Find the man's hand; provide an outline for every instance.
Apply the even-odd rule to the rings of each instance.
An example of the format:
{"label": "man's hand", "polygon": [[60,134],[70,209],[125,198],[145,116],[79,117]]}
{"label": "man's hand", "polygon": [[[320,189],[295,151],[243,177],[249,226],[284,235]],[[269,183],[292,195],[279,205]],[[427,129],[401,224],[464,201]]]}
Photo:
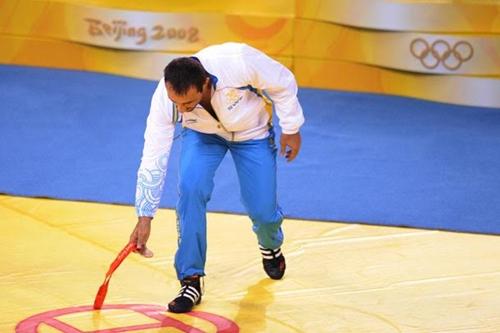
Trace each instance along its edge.
{"label": "man's hand", "polygon": [[133,252],[136,252],[147,258],[153,257],[153,252],[147,248],[146,244],[150,234],[151,228],[151,223],[152,217],[139,217],[136,226],[133,231],[130,237],[130,242],[136,243],[137,249]]}
{"label": "man's hand", "polygon": [[294,134],[282,134],[280,140],[281,148],[280,155],[285,157],[289,163],[297,156],[301,146],[301,139],[300,132],[298,132]]}

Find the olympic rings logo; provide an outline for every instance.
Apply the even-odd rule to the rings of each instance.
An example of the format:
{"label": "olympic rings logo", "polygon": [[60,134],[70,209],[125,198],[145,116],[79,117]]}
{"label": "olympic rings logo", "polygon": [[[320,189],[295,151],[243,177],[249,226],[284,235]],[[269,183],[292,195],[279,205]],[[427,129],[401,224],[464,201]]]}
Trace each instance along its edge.
{"label": "olympic rings logo", "polygon": [[474,49],[470,43],[466,41],[459,41],[452,46],[446,41],[441,39],[437,40],[430,44],[425,40],[421,38],[415,38],[410,45],[410,51],[413,56],[420,60],[421,64],[428,69],[435,69],[440,63],[449,70],[456,70],[461,67],[462,64],[472,58],[474,53]]}

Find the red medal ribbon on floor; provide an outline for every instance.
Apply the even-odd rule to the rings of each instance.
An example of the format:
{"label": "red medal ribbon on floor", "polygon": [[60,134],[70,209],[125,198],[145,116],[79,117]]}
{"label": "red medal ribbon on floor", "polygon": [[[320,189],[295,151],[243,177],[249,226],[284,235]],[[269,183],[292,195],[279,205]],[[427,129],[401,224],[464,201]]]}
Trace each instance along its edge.
{"label": "red medal ribbon on floor", "polygon": [[96,295],[94,302],[93,309],[101,309],[105,299],[107,292],[110,279],[113,273],[120,265],[127,256],[136,249],[136,243],[128,243],[120,252],[115,259],[111,264],[106,274],[105,279],[103,283],[100,287]]}

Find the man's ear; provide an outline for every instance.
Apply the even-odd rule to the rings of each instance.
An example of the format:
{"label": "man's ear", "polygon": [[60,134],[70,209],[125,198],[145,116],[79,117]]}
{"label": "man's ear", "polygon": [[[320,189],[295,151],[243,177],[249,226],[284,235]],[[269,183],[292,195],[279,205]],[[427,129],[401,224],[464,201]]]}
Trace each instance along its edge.
{"label": "man's ear", "polygon": [[203,85],[202,93],[206,91],[209,91],[210,89],[210,77],[207,77],[205,80],[204,84]]}

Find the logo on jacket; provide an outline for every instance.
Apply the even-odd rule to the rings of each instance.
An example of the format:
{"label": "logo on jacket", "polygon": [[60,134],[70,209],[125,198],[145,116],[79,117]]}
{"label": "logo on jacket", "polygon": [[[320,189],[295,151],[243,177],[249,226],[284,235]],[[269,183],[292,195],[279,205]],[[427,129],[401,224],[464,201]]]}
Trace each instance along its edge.
{"label": "logo on jacket", "polygon": [[230,89],[225,92],[225,95],[227,100],[228,106],[227,108],[230,112],[243,98],[243,96],[236,90]]}

